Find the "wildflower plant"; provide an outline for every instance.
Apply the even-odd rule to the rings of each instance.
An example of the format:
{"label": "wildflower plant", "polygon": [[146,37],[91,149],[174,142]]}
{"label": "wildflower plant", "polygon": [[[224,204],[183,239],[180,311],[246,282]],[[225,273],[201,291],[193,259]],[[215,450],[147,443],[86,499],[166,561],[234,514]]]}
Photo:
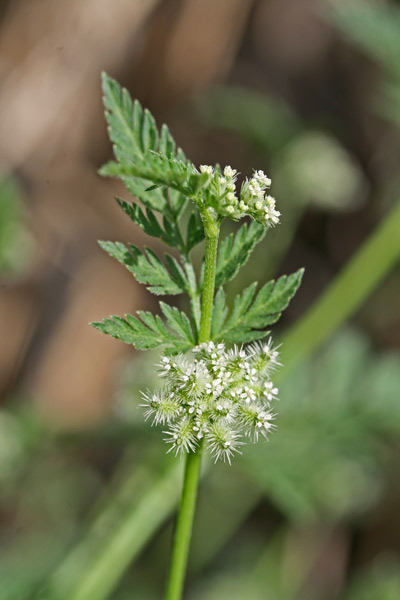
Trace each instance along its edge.
{"label": "wildflower plant", "polygon": [[[227,303],[223,286],[236,276],[269,228],[279,224],[280,214],[270,193],[271,180],[260,169],[238,186],[238,172],[230,167],[202,165],[197,168],[176,145],[166,125],[158,129],[152,116],[108,75],[103,74],[104,105],[110,138],[113,143],[115,160],[100,168],[101,175],[119,177],[134,198],[129,202],[117,198],[118,204],[131,220],[149,236],[161,239],[175,254],[165,253],[162,260],[153,250],[119,242],[100,241],[101,247],[120,262],[155,295],[189,295],[190,315],[160,300],[161,315],[139,310],[136,315],[114,316],[92,324],[99,330],[141,350],[159,348],[163,350],[158,367],[161,380],[160,389],[141,392],[144,416],[161,429],[171,452],[186,457],[183,488],[176,526],[165,600],[177,600],[181,597],[190,539],[202,452],[206,448],[215,461],[221,459],[229,463],[236,454],[241,452],[246,439],[255,441],[268,435],[274,427],[274,405],[278,392],[272,380],[274,371],[279,365],[279,354],[266,328],[278,320],[299,287],[303,270],[267,283],[258,290],[256,281],[237,295],[231,308]],[[221,224],[226,217],[240,222],[245,216],[250,218],[233,234],[229,234],[219,243]],[[204,240],[205,248],[202,270],[197,274],[191,259],[192,250]]]}

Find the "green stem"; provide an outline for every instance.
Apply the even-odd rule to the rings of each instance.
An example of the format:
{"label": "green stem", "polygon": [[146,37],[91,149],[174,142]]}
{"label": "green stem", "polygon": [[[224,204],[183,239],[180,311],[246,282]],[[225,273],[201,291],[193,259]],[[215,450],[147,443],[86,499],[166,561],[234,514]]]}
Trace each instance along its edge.
{"label": "green stem", "polygon": [[205,232],[205,239],[206,243],[205,248],[204,281],[202,294],[201,313],[199,339],[199,343],[207,342],[210,338],[212,319],[213,302],[214,298],[215,280],[216,266],[218,245],[219,229],[219,225],[209,213],[205,212],[202,216]]}
{"label": "green stem", "polygon": [[[178,511],[166,591],[165,600],[181,600],[189,551],[201,464],[202,447],[201,443],[196,450],[187,454],[186,459],[182,494]],[[206,210],[202,215],[206,239],[204,281],[201,305],[199,344],[210,340],[214,292],[219,230],[219,224],[213,215]]]}
{"label": "green stem", "polygon": [[192,527],[196,501],[201,462],[201,446],[196,451],[187,454],[184,477],[183,488],[178,513],[175,532],[168,579],[165,600],[180,600],[182,596],[182,592],[184,581],[191,537]]}

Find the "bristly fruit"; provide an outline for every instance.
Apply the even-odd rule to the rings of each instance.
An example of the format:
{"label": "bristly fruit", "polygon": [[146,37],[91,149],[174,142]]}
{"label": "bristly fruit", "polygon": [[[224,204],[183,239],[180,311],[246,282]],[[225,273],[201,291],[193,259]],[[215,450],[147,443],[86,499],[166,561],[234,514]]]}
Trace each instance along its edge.
{"label": "bristly fruit", "polygon": [[154,425],[161,424],[168,427],[166,440],[176,454],[193,451],[203,438],[214,460],[222,459],[231,463],[231,458],[244,442],[244,436],[257,440],[260,435],[266,437],[274,427],[271,403],[277,399],[278,390],[271,380],[272,373],[279,365],[277,349],[272,347],[272,339],[265,344],[256,343],[245,348],[234,347],[228,350],[223,343],[216,344],[209,342],[194,348],[190,356],[162,357],[158,372],[165,382],[157,393],[143,393],[143,404],[146,418],[152,418]]}

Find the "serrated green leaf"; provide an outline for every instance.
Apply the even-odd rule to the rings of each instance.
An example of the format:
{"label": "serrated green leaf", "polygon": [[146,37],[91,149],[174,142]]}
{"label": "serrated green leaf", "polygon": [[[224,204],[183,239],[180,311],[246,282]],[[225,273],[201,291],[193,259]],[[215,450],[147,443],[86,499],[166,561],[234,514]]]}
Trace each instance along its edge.
{"label": "serrated green leaf", "polygon": [[[129,160],[124,154],[120,155],[118,148],[113,148],[119,162],[111,162],[107,164],[98,171],[102,175],[120,176],[127,185],[133,185],[129,178],[133,177],[152,182],[158,186],[164,186],[176,191],[188,197],[193,196],[209,182],[210,176],[204,173],[198,173],[193,165],[189,162],[184,162],[174,157],[170,157],[152,150],[145,151],[142,155],[136,155],[133,159]],[[147,182],[144,186],[143,194],[141,191],[141,200],[144,193],[150,194],[156,192],[156,188],[151,192]]]}
{"label": "serrated green leaf", "polygon": [[150,209],[146,212],[147,216],[144,213],[140,206],[135,203],[131,204],[119,198],[116,198],[117,202],[122,209],[130,218],[135,224],[139,225],[146,234],[154,237],[161,238],[163,234],[163,231],[156,218],[150,220],[150,214],[153,215]]}
{"label": "serrated green leaf", "polygon": [[153,231],[155,236],[165,240],[170,240],[170,236],[162,229],[156,217],[151,209],[146,208],[146,215],[149,226],[147,231]]}
{"label": "serrated green leaf", "polygon": [[[183,278],[179,272],[179,277],[175,278],[167,269],[163,263],[151,249],[146,248],[144,253],[131,243],[127,246],[119,242],[99,241],[100,246],[111,256],[126,266],[139,282],[149,286],[147,289],[151,292],[158,295],[178,295],[188,290]],[[174,265],[175,272],[178,272],[176,265]],[[171,264],[171,257],[169,261]]]}
{"label": "serrated green leaf", "polygon": [[170,255],[166,253],[164,256],[167,266],[170,272],[180,287],[186,291],[188,291],[188,284],[185,273],[179,263],[175,258]]}
{"label": "serrated green leaf", "polygon": [[188,222],[187,231],[187,238],[186,247],[188,253],[199,243],[205,239],[204,227],[199,213],[196,209],[191,214]]}
{"label": "serrated green leaf", "polygon": [[260,339],[266,335],[265,327],[274,323],[280,318],[282,312],[288,305],[300,285],[304,269],[300,270],[289,276],[282,276],[276,281],[271,281],[264,285],[258,293],[253,302],[256,286],[255,282],[247,288],[236,298],[232,312],[229,318],[221,329],[215,332],[213,339],[217,341],[222,340],[240,343],[247,343],[253,340]]}
{"label": "serrated green leaf", "polygon": [[263,339],[267,336],[269,332],[268,330],[260,331],[254,330],[250,330],[244,327],[242,328],[238,327],[238,328],[231,332],[226,339],[233,343],[242,344],[246,344],[254,341]]}
{"label": "serrated green leaf", "polygon": [[158,134],[155,122],[148,110],[143,111],[140,103],[136,100],[133,102],[127,90],[123,88],[113,79],[103,72],[102,77],[103,99],[106,110],[105,114],[109,127],[110,138],[120,152],[132,159],[137,156],[141,156],[145,151],[158,149]]}
{"label": "serrated green leaf", "polygon": [[254,327],[264,327],[276,322],[280,318],[282,311],[286,308],[296,292],[301,282],[304,271],[304,268],[288,276],[284,275],[275,282],[273,281],[266,284],[259,292],[253,304],[246,315],[246,319]]}
{"label": "serrated green leaf", "polygon": [[[132,102],[128,91],[103,72],[102,78],[106,119],[108,123],[110,138],[114,144],[114,152],[117,162],[108,163],[98,171],[103,175],[120,177],[131,192],[152,209],[164,212],[166,207],[177,216],[183,208],[187,196],[193,195],[206,185],[209,179],[208,175],[197,171],[179,148],[176,152],[176,145],[167,127],[162,127],[160,136],[153,116],[147,109],[143,110],[138,101]],[[169,195],[158,186],[165,186],[175,191]],[[138,178],[145,181],[137,181],[131,178]]]}
{"label": "serrated green leaf", "polygon": [[[163,336],[168,336],[168,331],[160,317],[158,315],[154,315],[148,311],[138,310],[137,313],[140,318],[149,329],[154,333],[160,332]],[[129,323],[133,320],[133,322],[136,318],[126,314],[127,319]]]}
{"label": "serrated green leaf", "polygon": [[256,222],[252,222],[249,227],[245,224],[241,226],[235,235],[231,233],[220,244],[218,255],[216,273],[216,286],[218,287],[229,281],[235,277],[239,270],[247,261],[256,244],[262,240],[266,232],[266,227]]}
{"label": "serrated green leaf", "polygon": [[183,339],[187,341],[191,346],[195,346],[195,340],[193,334],[192,328],[189,320],[185,313],[181,312],[178,308],[172,307],[161,301],[160,302],[160,306],[163,313],[167,320],[167,325],[173,330]]}
{"label": "serrated green leaf", "polygon": [[[164,213],[167,211],[168,205],[167,197],[162,188],[158,185],[151,191],[148,190],[148,182],[138,178],[130,176],[121,176],[115,172],[115,176],[119,176],[128,190],[133,196],[141,201],[143,205],[152,210]],[[103,174],[101,169],[99,174]]]}
{"label": "serrated green leaf", "polygon": [[197,286],[197,282],[195,273],[192,265],[190,261],[186,258],[183,262],[184,269],[186,278],[191,305],[192,310],[192,314],[194,322],[195,336],[197,341],[200,326],[201,309],[200,302],[200,294]]}
{"label": "serrated green leaf", "polygon": [[138,204],[133,203],[131,204],[119,198],[115,198],[122,209],[130,218],[137,225],[148,235],[161,239],[170,246],[178,249],[183,254],[187,252],[178,227],[176,223],[169,221],[165,216],[163,219],[164,230],[161,226],[153,212],[150,208],[146,208],[146,215]]}
{"label": "serrated green leaf", "polygon": [[225,293],[222,287],[218,291],[215,297],[212,318],[212,322],[211,337],[214,338],[223,327],[226,318],[228,313],[228,309],[226,305],[226,300]]}
{"label": "serrated green leaf", "polygon": [[165,233],[165,238],[170,241],[169,245],[174,247],[178,249],[182,254],[186,253],[185,245],[180,232],[179,226],[177,221],[171,219],[164,215],[162,220]]}
{"label": "serrated green leaf", "polygon": [[90,323],[93,327],[104,333],[122,341],[125,343],[134,345],[139,350],[147,350],[155,348],[164,347],[165,351],[172,354],[187,351],[193,345],[189,341],[176,336],[168,330],[162,320],[158,315],[154,316],[150,312],[138,311],[140,319],[132,315],[127,314],[124,318],[117,316],[112,316],[100,322],[96,322]]}
{"label": "serrated green leaf", "polygon": [[230,323],[237,323],[243,318],[253,299],[257,286],[257,282],[253,282],[251,285],[244,289],[242,293],[235,298],[233,309],[230,318]]}
{"label": "serrated green leaf", "polygon": [[[130,193],[142,203],[146,209],[118,200],[119,204],[135,223],[139,225],[146,234],[157,237],[186,256],[190,250],[203,236],[203,231],[199,229],[198,218],[195,224],[196,228],[191,234],[188,248],[180,233],[179,219],[189,198],[198,193],[209,182],[209,175],[199,172],[175,143],[167,126],[163,125],[159,133],[153,116],[148,110],[144,110],[137,100],[133,102],[126,89],[122,88],[115,80],[104,73],[102,74],[105,111],[110,137],[113,143],[115,160],[104,165],[99,171],[101,175],[118,177],[123,181]],[[154,211],[163,214],[162,224],[157,221]]]}
{"label": "serrated green leaf", "polygon": [[154,149],[158,148],[158,138],[159,140],[158,132],[154,118],[148,109],[145,109],[142,129],[142,137],[143,147],[147,149]]}
{"label": "serrated green leaf", "polygon": [[[158,151],[168,157],[175,156],[182,162],[188,162],[181,148],[176,149],[176,144],[170,133],[168,128],[165,124],[162,125]],[[175,190],[170,189],[165,192],[170,207],[173,214],[177,216],[180,215],[187,201],[187,197],[183,194],[180,193]]]}
{"label": "serrated green leaf", "polygon": [[161,128],[161,131],[159,145],[159,151],[167,156],[175,156],[176,149],[176,145],[167,125],[163,124]]}
{"label": "serrated green leaf", "polygon": [[172,214],[177,218],[182,212],[188,201],[188,199],[186,195],[171,188],[167,188],[165,192],[168,198],[168,204],[170,208]]}

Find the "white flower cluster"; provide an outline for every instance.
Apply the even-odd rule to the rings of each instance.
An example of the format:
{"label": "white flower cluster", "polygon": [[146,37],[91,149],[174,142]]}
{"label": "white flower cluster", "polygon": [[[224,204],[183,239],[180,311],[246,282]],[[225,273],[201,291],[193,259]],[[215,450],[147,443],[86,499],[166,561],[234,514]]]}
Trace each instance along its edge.
{"label": "white flower cluster", "polygon": [[253,177],[244,181],[241,188],[240,197],[239,199],[236,193],[236,187],[237,171],[228,166],[224,168],[223,175],[214,170],[212,166],[208,165],[200,165],[200,172],[206,173],[212,178],[210,186],[211,194],[210,198],[216,198],[216,205],[212,207],[223,216],[228,216],[235,220],[237,220],[247,215],[259,222],[265,225],[275,225],[279,223],[280,212],[276,210],[276,200],[265,192],[271,185],[271,181],[262,170],[255,171]]}
{"label": "white flower cluster", "polygon": [[241,199],[239,203],[239,207],[252,217],[255,221],[269,225],[275,225],[279,223],[280,212],[275,209],[276,203],[273,197],[265,193],[267,188],[271,186],[271,180],[265,175],[263,171],[259,170],[254,172],[254,176],[250,180],[246,179],[241,188]]}
{"label": "white flower cluster", "polygon": [[278,352],[270,340],[265,344],[255,343],[245,348],[234,347],[228,351],[223,343],[217,345],[212,342],[198,346],[193,351],[192,360],[181,355],[174,357],[163,356],[159,369],[165,383],[162,389],[156,393],[142,393],[144,402],[141,406],[146,407],[145,418],[153,417],[153,424],[168,425],[167,440],[175,454],[193,451],[203,438],[212,456],[217,460],[221,458],[230,462],[234,453],[239,452],[245,435],[256,441],[260,435],[265,437],[274,426],[272,422],[275,415],[271,411],[271,402],[277,399],[278,390],[273,384],[270,378],[272,372],[279,365]]}

